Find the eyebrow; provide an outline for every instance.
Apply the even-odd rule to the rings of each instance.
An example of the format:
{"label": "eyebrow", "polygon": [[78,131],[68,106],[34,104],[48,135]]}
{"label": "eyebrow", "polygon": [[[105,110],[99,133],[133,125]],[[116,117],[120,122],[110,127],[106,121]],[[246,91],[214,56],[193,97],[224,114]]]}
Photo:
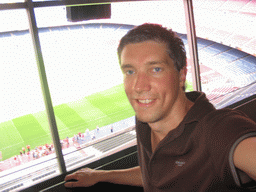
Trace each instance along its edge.
{"label": "eyebrow", "polygon": [[[147,63],[147,65],[151,65],[164,64],[168,64],[164,61],[151,61]],[[128,64],[124,64],[122,65],[121,63],[121,68],[123,69],[128,68],[132,68],[133,66],[134,65]]]}
{"label": "eyebrow", "polygon": [[127,68],[131,68],[133,66],[130,64],[126,64],[122,65],[121,63],[121,68],[122,70]]}
{"label": "eyebrow", "polygon": [[163,64],[167,64],[166,61],[151,61],[146,64],[150,65]]}
{"label": "eyebrow", "polygon": [[[162,64],[167,65],[167,62],[165,61],[150,61],[145,64],[149,66],[153,65]],[[132,64],[124,64],[122,65],[121,63],[121,70],[124,70],[128,68],[134,68]]]}

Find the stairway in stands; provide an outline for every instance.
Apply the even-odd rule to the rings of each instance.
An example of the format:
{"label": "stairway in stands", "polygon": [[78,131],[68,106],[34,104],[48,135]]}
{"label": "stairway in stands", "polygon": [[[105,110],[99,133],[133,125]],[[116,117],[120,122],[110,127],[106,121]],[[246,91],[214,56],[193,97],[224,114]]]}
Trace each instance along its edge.
{"label": "stairway in stands", "polygon": [[[5,182],[1,183],[0,181],[0,191],[3,192],[7,192],[15,190],[18,190],[19,188],[28,185],[25,183],[31,183],[40,181],[44,180],[48,177],[57,173],[58,167],[57,163],[51,163],[57,161],[50,161],[45,163],[47,163],[47,165],[41,164],[42,165],[40,170],[35,170],[35,168],[28,168],[28,170],[25,170],[26,175],[25,173],[24,175],[24,170],[16,174],[16,178],[12,173],[12,180],[8,179],[8,182]],[[128,131],[130,132],[125,132],[101,141],[91,145],[80,150],[85,150],[88,148],[89,150],[93,149],[97,149],[94,151],[98,151],[102,154],[106,153],[113,149],[117,148],[131,141],[136,139],[136,136],[135,131]],[[96,155],[92,153],[86,156],[82,155],[79,151],[75,151],[70,153],[65,156],[64,155],[65,159],[66,167],[69,168],[81,163],[85,164],[89,160],[93,160],[93,159]]]}

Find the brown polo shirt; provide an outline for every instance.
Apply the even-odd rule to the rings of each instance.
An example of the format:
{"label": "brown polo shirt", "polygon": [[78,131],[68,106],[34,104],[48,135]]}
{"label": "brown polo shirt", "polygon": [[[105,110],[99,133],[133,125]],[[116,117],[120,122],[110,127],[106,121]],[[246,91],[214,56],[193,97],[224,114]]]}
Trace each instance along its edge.
{"label": "brown polo shirt", "polygon": [[154,192],[167,191],[182,192],[197,191],[244,191],[243,187],[238,187],[233,177],[230,164],[230,152],[235,143],[242,137],[246,135],[251,136],[256,136],[256,124],[247,118],[240,112],[228,109],[221,110],[217,110],[209,102],[203,93],[197,92],[191,92],[186,94],[188,98],[195,103],[177,128],[169,132],[167,136],[160,142],[153,153],[151,146],[151,130],[147,123],[143,123],[137,120],[136,126],[138,145],[139,164],[141,168],[145,192],[154,191]]}

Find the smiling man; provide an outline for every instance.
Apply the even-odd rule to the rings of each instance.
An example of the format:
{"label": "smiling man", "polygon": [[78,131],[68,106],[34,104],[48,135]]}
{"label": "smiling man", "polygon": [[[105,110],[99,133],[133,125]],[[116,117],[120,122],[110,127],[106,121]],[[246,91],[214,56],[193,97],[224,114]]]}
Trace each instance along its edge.
{"label": "smiling man", "polygon": [[151,135],[155,142],[152,143],[154,146],[167,135],[168,132],[177,127],[193,104],[190,100],[188,100],[183,89],[185,83],[186,71],[186,67],[182,68],[179,72],[176,68],[173,61],[168,54],[166,45],[152,40],[144,42],[126,45],[123,50],[121,56],[121,66],[124,76],[124,83],[125,91],[129,100],[135,111],[138,120],[148,123],[151,129]]}
{"label": "smiling man", "polygon": [[119,61],[124,77],[124,87],[128,98],[136,114],[136,130],[137,134],[139,166],[130,169],[109,171],[86,169],[82,169],[66,177],[65,181],[76,178],[77,182],[66,182],[66,187],[90,186],[101,181],[130,185],[143,186],[145,191],[248,191],[241,183],[239,172],[243,172],[247,177],[248,181],[256,180],[256,124],[240,112],[226,109],[218,110],[207,100],[204,93],[198,92],[185,93],[186,67],[186,55],[183,42],[174,32],[154,24],[144,24],[130,31],[122,38],[118,48]]}

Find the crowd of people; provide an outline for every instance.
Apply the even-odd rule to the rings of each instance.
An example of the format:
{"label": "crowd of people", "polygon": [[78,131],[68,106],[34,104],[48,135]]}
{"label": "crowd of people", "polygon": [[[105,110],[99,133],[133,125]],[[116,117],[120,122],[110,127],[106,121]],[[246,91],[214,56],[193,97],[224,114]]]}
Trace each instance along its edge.
{"label": "crowd of people", "polygon": [[[19,155],[14,156],[14,160],[17,161],[17,160],[22,161],[22,157],[25,156],[31,157],[32,155],[33,159],[37,159],[44,156],[48,155],[54,152],[54,148],[53,144],[44,144],[46,145],[41,145],[34,148],[36,149],[31,150],[31,149],[30,145],[27,145],[26,148],[24,147],[23,146],[21,151],[20,149]],[[29,160],[31,159],[30,157]]]}
{"label": "crowd of people", "polygon": [[[2,154],[0,151],[0,172],[11,168],[17,166],[21,165],[34,160],[39,159],[42,157],[44,157],[54,153],[55,149],[53,144],[46,143],[48,144],[40,145],[35,147],[32,145],[30,146],[29,144],[21,148],[17,155],[3,161],[1,161]],[[81,145],[106,135],[106,134],[110,134],[114,132],[114,130],[113,126],[107,127],[106,129],[102,129],[98,126],[95,126],[97,127],[93,130],[86,129],[84,133],[80,132],[79,132],[72,137],[64,137],[66,138],[60,140],[61,145],[63,150],[64,149],[71,147],[76,147],[78,150],[81,146]]]}
{"label": "crowd of people", "polygon": [[[24,158],[26,157],[27,161],[35,160],[53,153],[55,151],[54,148],[53,144],[46,144],[35,147],[33,150],[30,145],[28,145],[20,150],[19,155],[14,156],[13,159],[16,164],[19,162],[20,163],[22,163]],[[61,140],[60,141],[62,148],[63,149],[68,148],[71,146],[79,147],[80,145],[93,140],[96,139],[97,135],[99,134],[100,130],[99,126],[96,126],[96,129],[92,131],[89,131],[89,129],[85,129],[87,130],[83,133],[79,132],[78,134],[74,134],[74,136],[70,138],[68,137],[65,138]],[[113,133],[114,131],[113,126],[111,126],[110,129],[110,133]]]}

